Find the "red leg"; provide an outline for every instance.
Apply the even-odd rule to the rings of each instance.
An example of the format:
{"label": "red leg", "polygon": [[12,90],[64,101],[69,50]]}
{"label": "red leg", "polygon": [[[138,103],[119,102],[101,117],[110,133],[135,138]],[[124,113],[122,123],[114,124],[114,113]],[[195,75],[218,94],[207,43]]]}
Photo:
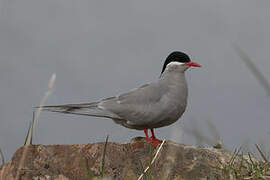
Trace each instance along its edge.
{"label": "red leg", "polygon": [[154,132],[154,131],[152,128],[151,131],[152,135],[151,140],[152,138],[151,144],[155,147],[159,146],[157,145],[160,144],[162,141],[156,138]]}
{"label": "red leg", "polygon": [[154,129],[151,129],[152,137],[152,139],[158,139],[155,137],[154,130]]}
{"label": "red leg", "polygon": [[147,142],[151,142],[151,140],[148,135],[148,129],[144,129],[144,131],[146,138]]}

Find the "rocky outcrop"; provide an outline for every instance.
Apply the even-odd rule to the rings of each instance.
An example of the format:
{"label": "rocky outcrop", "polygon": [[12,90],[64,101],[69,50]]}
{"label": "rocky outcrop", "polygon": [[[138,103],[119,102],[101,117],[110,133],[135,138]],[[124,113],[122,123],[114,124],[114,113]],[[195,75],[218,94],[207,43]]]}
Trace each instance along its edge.
{"label": "rocky outcrop", "polygon": [[[31,145],[19,148],[9,162],[3,165],[0,169],[0,180],[11,180],[15,179],[26,180],[55,180],[77,180],[98,179],[101,175],[101,169],[103,157],[104,142],[100,143],[73,145]],[[223,175],[220,169],[223,165],[231,159],[231,154],[221,149],[209,148],[199,148],[176,143],[170,141],[166,141],[160,150],[155,160],[150,169],[142,179],[151,174],[153,180],[162,179],[180,180],[184,179],[191,180],[210,180],[222,179]],[[151,147],[143,138],[135,138],[129,143],[122,143],[108,142],[106,150],[104,172],[107,179],[114,179],[137,180],[149,163],[151,159],[156,153],[158,148],[152,148],[152,156],[150,155]]]}

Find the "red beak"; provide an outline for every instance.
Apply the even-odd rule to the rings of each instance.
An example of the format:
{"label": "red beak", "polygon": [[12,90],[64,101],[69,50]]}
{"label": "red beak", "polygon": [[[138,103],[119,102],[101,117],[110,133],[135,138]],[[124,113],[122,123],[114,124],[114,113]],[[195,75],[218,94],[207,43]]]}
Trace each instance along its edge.
{"label": "red beak", "polygon": [[185,64],[188,66],[201,67],[201,65],[195,62],[194,62],[191,61]]}

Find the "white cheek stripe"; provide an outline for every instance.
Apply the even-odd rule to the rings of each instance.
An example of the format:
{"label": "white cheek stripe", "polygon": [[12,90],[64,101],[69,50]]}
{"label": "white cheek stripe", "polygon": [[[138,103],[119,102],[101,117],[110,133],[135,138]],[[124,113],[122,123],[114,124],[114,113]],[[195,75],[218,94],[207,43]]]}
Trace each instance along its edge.
{"label": "white cheek stripe", "polygon": [[173,61],[174,62],[170,62],[168,65],[168,66],[179,65],[184,65],[186,63],[184,63]]}

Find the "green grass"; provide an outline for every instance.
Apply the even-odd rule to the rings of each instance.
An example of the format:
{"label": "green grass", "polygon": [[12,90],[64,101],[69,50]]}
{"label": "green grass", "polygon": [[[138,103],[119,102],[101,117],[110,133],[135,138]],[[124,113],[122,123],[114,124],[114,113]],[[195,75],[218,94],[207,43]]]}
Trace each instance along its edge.
{"label": "green grass", "polygon": [[242,152],[240,155],[240,149],[236,149],[232,155],[229,161],[224,164],[220,162],[222,166],[217,168],[222,172],[223,179],[231,179],[235,180],[242,179],[246,179],[265,180],[270,178],[270,165],[269,161],[266,157],[266,156],[261,149],[256,143],[255,146],[263,161],[256,157],[250,152],[249,151],[247,156],[245,156]]}
{"label": "green grass", "polygon": [[153,153],[153,146],[151,145],[149,145],[149,168],[147,174],[147,179],[150,180],[152,179],[152,167]]}
{"label": "green grass", "polygon": [[35,116],[35,112],[33,112],[33,117],[31,122],[30,120],[29,126],[25,140],[24,145],[24,146],[32,144],[33,134],[33,130],[34,126],[33,128]]}
{"label": "green grass", "polygon": [[222,172],[222,175],[225,180],[226,178],[230,179],[231,177],[240,178],[243,166],[243,160],[242,162],[243,158],[244,160],[243,155],[240,162],[240,164],[236,164],[236,158],[240,156],[239,155],[240,149],[235,149],[229,161],[224,164],[221,162],[220,161],[221,166],[216,168]]}
{"label": "green grass", "polygon": [[144,168],[142,164],[141,160],[138,161],[140,166],[141,174],[143,174],[143,180],[147,180],[146,173],[144,172]]}
{"label": "green grass", "polygon": [[4,155],[0,147],[0,155],[2,163],[1,165],[5,164],[5,160]]}
{"label": "green grass", "polygon": [[103,180],[105,173],[105,161],[106,153],[107,145],[109,137],[107,134],[106,140],[104,146],[103,154],[102,158],[101,173],[101,177]]}

